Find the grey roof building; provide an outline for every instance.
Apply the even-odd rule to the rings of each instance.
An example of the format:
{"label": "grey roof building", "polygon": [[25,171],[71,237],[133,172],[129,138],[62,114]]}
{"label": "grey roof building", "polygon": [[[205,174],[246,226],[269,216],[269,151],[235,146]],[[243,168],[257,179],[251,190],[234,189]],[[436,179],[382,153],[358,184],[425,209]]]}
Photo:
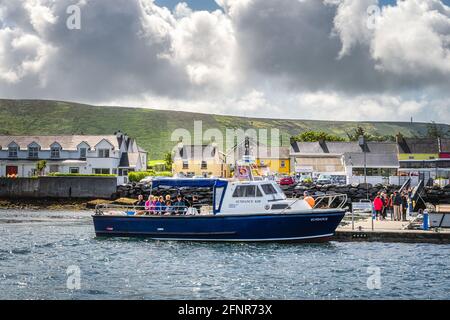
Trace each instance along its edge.
{"label": "grey roof building", "polygon": [[335,142],[319,141],[317,142],[294,142],[291,146],[291,156],[296,168],[296,172],[309,172],[352,175],[353,169],[366,167],[376,169],[395,169],[399,168],[398,150],[396,143],[384,142],[368,142],[361,147],[358,142]]}

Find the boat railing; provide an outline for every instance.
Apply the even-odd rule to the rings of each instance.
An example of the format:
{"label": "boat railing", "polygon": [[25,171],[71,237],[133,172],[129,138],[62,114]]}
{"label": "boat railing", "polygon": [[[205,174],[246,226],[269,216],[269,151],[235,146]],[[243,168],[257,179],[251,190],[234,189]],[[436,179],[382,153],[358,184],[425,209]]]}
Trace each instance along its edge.
{"label": "boat railing", "polygon": [[130,216],[149,215],[194,215],[205,214],[211,211],[208,209],[213,207],[206,205],[202,205],[199,210],[193,206],[177,205],[154,207],[143,206],[133,205],[111,204],[97,204],[95,208],[95,215],[105,215],[105,213],[112,215],[126,215]]}
{"label": "boat railing", "polygon": [[[341,194],[335,193],[337,194],[329,194],[318,196],[311,196],[315,199],[315,204],[313,208],[311,209],[328,209],[332,208],[337,209],[343,209],[344,207],[347,203],[348,196],[345,194]],[[289,209],[296,203],[299,201],[304,199],[303,197],[295,199],[292,203],[290,203],[288,207],[281,212],[282,213]]]}
{"label": "boat railing", "polygon": [[[324,208],[333,208],[342,209],[347,203],[348,198],[347,194],[339,194],[335,193],[337,194],[328,194],[316,197],[313,197],[315,201],[315,205],[314,205],[313,209]],[[336,204],[336,208],[332,206]]]}

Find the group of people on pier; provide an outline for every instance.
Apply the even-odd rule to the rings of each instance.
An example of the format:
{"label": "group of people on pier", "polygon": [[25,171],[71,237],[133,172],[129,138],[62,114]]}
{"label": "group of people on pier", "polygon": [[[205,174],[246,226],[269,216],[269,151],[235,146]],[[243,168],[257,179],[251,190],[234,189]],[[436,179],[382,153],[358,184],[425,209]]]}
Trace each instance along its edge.
{"label": "group of people on pier", "polygon": [[197,196],[195,194],[192,198],[192,201],[187,200],[182,194],[178,194],[173,201],[171,195],[168,194],[164,196],[162,195],[149,195],[147,200],[144,200],[143,195],[139,195],[135,205],[138,210],[135,215],[171,215],[194,214],[200,213],[202,205],[199,201]]}
{"label": "group of people on pier", "polygon": [[402,192],[396,191],[389,195],[386,191],[378,192],[373,202],[374,209],[376,214],[376,220],[386,220],[389,213],[391,221],[406,221],[407,209],[409,205],[410,201],[410,190],[406,190]]}

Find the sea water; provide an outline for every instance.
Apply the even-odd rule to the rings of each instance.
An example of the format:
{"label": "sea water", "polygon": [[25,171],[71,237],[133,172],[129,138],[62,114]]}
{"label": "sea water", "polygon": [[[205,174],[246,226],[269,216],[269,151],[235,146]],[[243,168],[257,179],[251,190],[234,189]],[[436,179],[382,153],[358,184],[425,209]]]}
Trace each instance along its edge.
{"label": "sea water", "polygon": [[450,299],[450,245],[367,242],[332,242],[319,244],[232,243],[208,243],[96,238],[89,211],[71,212],[0,210],[0,299],[390,299]]}

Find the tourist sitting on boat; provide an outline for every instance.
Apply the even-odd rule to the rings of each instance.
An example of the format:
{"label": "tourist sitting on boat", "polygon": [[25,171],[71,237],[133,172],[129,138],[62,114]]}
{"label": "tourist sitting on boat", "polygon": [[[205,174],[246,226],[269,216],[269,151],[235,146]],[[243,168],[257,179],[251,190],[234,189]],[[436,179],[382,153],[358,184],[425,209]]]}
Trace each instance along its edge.
{"label": "tourist sitting on boat", "polygon": [[200,203],[197,195],[194,195],[192,199],[192,208],[196,210],[198,214],[199,213],[201,212],[202,204]]}
{"label": "tourist sitting on boat", "polygon": [[184,200],[182,195],[178,195],[177,198],[177,200],[173,205],[176,214],[184,214],[186,210],[187,206],[186,201]]}
{"label": "tourist sitting on boat", "polygon": [[162,215],[165,211],[166,207],[165,203],[164,198],[163,196],[159,196],[158,200],[156,204],[156,212],[158,215]]}
{"label": "tourist sitting on boat", "polygon": [[153,201],[153,196],[151,195],[149,195],[148,199],[145,203],[145,209],[147,213],[147,214],[151,214],[151,209]]}
{"label": "tourist sitting on boat", "polygon": [[171,200],[167,200],[165,203],[165,211],[164,215],[170,215],[174,214],[174,208],[173,208]]}
{"label": "tourist sitting on boat", "polygon": [[304,194],[304,201],[309,204],[310,207],[313,208],[314,208],[315,204],[315,200],[314,198],[310,196],[308,191],[305,191]]}
{"label": "tourist sitting on boat", "polygon": [[145,213],[145,208],[146,202],[145,202],[142,194],[140,194],[139,196],[138,194],[138,199],[134,204],[137,210],[136,213],[136,215],[144,215]]}

